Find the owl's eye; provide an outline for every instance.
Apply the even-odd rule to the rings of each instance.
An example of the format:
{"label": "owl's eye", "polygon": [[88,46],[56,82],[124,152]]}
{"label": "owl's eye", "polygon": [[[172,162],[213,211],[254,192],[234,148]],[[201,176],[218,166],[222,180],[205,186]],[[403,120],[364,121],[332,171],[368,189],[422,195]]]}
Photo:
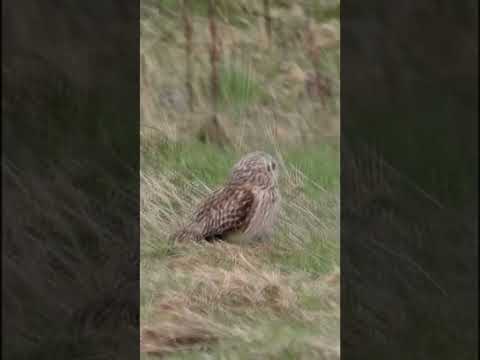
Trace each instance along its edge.
{"label": "owl's eye", "polygon": [[276,164],[277,163],[273,162],[271,164],[271,169],[274,170],[276,169]]}

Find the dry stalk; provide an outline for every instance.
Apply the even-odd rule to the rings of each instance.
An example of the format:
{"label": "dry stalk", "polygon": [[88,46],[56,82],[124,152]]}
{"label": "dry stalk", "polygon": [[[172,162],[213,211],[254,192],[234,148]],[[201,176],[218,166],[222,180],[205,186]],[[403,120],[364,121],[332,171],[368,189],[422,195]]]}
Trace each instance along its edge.
{"label": "dry stalk", "polygon": [[218,35],[216,19],[217,11],[214,0],[209,0],[208,7],[209,30],[211,39],[209,53],[210,53],[211,73],[210,83],[211,89],[211,93],[212,115],[210,120],[205,127],[202,128],[199,134],[200,141],[205,142],[213,142],[222,147],[230,144],[230,141],[224,129],[221,125],[218,118],[219,88],[219,67],[218,69],[221,53],[221,39]]}
{"label": "dry stalk", "polygon": [[218,44],[218,36],[216,20],[216,9],[214,0],[209,0],[208,7],[209,28],[211,37],[210,50],[211,74],[211,97],[213,117],[213,121],[216,121],[217,117],[219,94],[219,84],[218,63],[220,59],[220,50]]}
{"label": "dry stalk", "polygon": [[265,30],[267,35],[268,43],[268,47],[271,48],[272,40],[272,28],[270,10],[270,0],[265,0],[263,1],[264,9],[264,14]]}
{"label": "dry stalk", "polygon": [[312,19],[308,17],[307,18],[305,29],[305,45],[307,56],[311,63],[314,69],[313,76],[308,79],[306,85],[308,94],[313,97],[319,97],[323,108],[327,107],[326,99],[332,95],[331,92],[329,80],[320,73],[320,60],[322,52],[321,47],[316,45],[315,40],[315,36],[313,32]]}
{"label": "dry stalk", "polygon": [[192,113],[194,109],[194,97],[192,80],[193,76],[193,71],[192,54],[193,46],[192,42],[193,32],[193,28],[191,14],[191,0],[184,0],[182,8],[183,13],[184,29],[185,40],[186,62],[186,86],[188,97],[188,103],[189,109]]}

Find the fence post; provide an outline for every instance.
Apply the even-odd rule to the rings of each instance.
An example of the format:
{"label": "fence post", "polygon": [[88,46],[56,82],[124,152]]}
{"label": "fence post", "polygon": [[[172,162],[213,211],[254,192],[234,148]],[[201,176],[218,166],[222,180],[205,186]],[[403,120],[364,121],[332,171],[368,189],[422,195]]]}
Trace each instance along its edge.
{"label": "fence post", "polygon": [[218,36],[216,20],[216,9],[214,0],[209,0],[208,7],[208,12],[210,35],[211,38],[210,47],[211,79],[211,98],[213,117],[215,122],[217,118],[218,107],[219,85],[218,64],[220,56],[218,45]]}
{"label": "fence post", "polygon": [[272,40],[272,28],[270,12],[270,0],[265,0],[263,1],[264,9],[264,15],[265,29],[267,36],[268,44],[268,48],[271,48]]}
{"label": "fence post", "polygon": [[185,72],[186,80],[186,86],[188,101],[189,110],[193,113],[194,107],[194,97],[192,80],[193,74],[192,51],[193,46],[192,43],[193,29],[191,15],[191,0],[183,0],[182,7],[183,18],[184,24],[185,46],[186,54],[186,74]]}

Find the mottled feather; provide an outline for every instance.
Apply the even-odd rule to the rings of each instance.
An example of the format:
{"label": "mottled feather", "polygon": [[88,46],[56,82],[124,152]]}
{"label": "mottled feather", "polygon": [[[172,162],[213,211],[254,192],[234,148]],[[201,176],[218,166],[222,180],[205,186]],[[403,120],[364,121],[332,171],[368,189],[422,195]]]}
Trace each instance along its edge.
{"label": "mottled feather", "polygon": [[276,217],[280,196],[278,191],[277,180],[278,167],[270,155],[260,152],[255,152],[246,155],[236,163],[231,172],[229,179],[224,187],[216,191],[201,203],[193,215],[189,224],[174,235],[173,238],[178,241],[189,239],[196,241],[203,239],[207,240],[224,239],[234,234],[245,234],[255,237],[270,232]]}
{"label": "mottled feather", "polygon": [[194,215],[194,222],[200,225],[202,236],[207,239],[214,238],[222,238],[238,231],[242,231],[248,226],[249,220],[249,215],[253,214],[253,209],[255,205],[255,197],[252,191],[246,187],[235,187],[229,186],[217,191],[204,202],[200,206]]}

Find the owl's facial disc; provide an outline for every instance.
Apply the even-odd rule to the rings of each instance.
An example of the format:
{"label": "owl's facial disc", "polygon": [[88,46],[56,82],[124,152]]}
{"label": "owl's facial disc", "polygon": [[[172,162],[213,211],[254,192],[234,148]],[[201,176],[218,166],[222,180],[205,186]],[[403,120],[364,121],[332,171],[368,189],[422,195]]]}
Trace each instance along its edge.
{"label": "owl's facial disc", "polygon": [[277,166],[276,162],[272,159],[267,159],[266,162],[266,167],[268,172],[273,174],[277,172]]}
{"label": "owl's facial disc", "polygon": [[276,161],[270,156],[266,156],[264,159],[263,165],[267,172],[270,175],[274,182],[276,182],[278,178],[278,165]]}
{"label": "owl's facial disc", "polygon": [[273,177],[274,181],[277,182],[279,173],[279,169],[278,165],[275,160],[272,159],[270,165],[271,172]]}
{"label": "owl's facial disc", "polygon": [[263,152],[253,152],[243,157],[234,167],[231,173],[231,180],[237,183],[244,181],[247,182],[256,182],[260,181],[262,183],[266,182],[275,184],[277,181],[279,168],[277,163],[271,155]]}

